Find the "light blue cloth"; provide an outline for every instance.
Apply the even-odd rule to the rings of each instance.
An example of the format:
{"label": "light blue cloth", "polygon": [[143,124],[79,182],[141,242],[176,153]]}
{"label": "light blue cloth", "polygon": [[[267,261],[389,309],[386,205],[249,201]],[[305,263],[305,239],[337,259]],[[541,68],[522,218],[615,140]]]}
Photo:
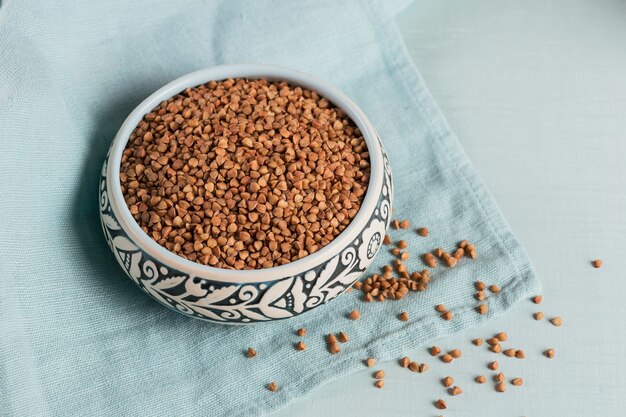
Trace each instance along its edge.
{"label": "light blue cloth", "polygon": [[[244,1],[86,1],[8,0],[0,8],[0,322],[0,416],[248,416],[266,413],[304,395],[322,383],[363,368],[363,358],[396,359],[404,350],[479,324],[540,289],[526,256],[467,159],[409,59],[392,19],[403,3],[381,5],[374,1]],[[182,74],[215,64],[259,62],[293,67],[329,80],[358,102],[378,130],[390,156],[396,189],[395,216],[431,229],[431,237],[421,238],[413,231],[394,232],[394,237],[407,240],[411,251],[410,270],[422,268],[419,254],[440,246],[452,250],[457,241],[465,238],[477,244],[479,260],[464,260],[455,269],[436,268],[430,290],[385,303],[363,303],[356,290],[327,305],[295,319],[263,325],[232,327],[208,324],[174,313],[146,297],[122,272],[106,244],[99,225],[97,197],[98,173],[112,138],[128,113],[151,92]],[[502,293],[489,299],[489,315],[476,314],[472,283],[477,279],[502,285]],[[327,353],[323,334],[343,330],[351,337],[337,356]],[[442,302],[456,314],[452,322],[440,319],[432,306]],[[308,328],[305,353],[294,350],[298,327]],[[354,322],[344,316],[355,307],[361,310],[362,319]],[[248,345],[258,350],[258,358],[248,360],[243,354]],[[280,390],[274,394],[263,388],[269,381],[276,381]],[[376,268],[390,261],[389,253],[380,253]],[[406,309],[412,320],[402,323],[395,316]]]}

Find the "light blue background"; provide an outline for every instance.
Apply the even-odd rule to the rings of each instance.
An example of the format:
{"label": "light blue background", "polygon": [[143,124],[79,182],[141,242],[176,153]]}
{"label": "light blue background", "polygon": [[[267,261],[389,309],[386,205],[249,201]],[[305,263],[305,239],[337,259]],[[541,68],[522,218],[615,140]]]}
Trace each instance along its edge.
{"label": "light blue background", "polygon": [[[336,83],[361,104],[385,136],[391,156],[409,155],[417,179],[429,162],[441,162],[427,141],[428,123],[415,123],[415,111],[389,111],[397,106],[415,107],[414,91],[400,83],[412,74],[386,30],[382,37],[373,12],[343,3],[336,10],[302,2],[245,2],[246,14],[236,2],[177,2],[175,9],[151,2],[57,2],[9,0],[0,12],[0,117],[0,138],[9,141],[1,156],[2,193],[0,287],[2,381],[0,414],[48,414],[166,415],[175,408],[177,415],[262,412],[309,389],[313,385],[354,369],[345,359],[366,357],[357,349],[378,329],[387,333],[404,325],[391,314],[341,325],[351,336],[339,366],[323,347],[323,335],[334,327],[335,308],[351,304],[349,296],[299,322],[309,328],[307,360],[296,361],[290,322],[268,325],[280,329],[271,337],[258,327],[229,330],[188,320],[151,302],[121,274],[104,243],[97,221],[95,183],[109,141],[125,116],[145,96],[178,75],[217,63],[261,60],[303,69]],[[413,57],[476,167],[486,181],[530,255],[545,286],[544,313],[563,316],[565,324],[559,329],[530,320],[535,307],[526,301],[501,320],[439,343],[445,349],[461,347],[464,357],[447,366],[433,360],[421,349],[403,352],[399,346],[416,346],[429,335],[424,331],[402,332],[402,343],[381,344],[366,353],[394,359],[404,353],[433,368],[419,376],[386,362],[386,389],[376,390],[367,371],[330,383],[278,415],[414,416],[442,414],[432,407],[433,399],[446,398],[450,407],[443,415],[542,416],[622,415],[624,408],[624,278],[623,274],[625,122],[625,4],[601,1],[508,2],[417,1],[399,19]],[[457,205],[423,204],[422,198],[439,199],[453,191],[468,191],[453,177],[455,163],[448,163],[444,182],[414,181],[396,212],[429,219],[433,239],[444,241],[463,235],[449,217],[432,215],[439,209]],[[469,344],[471,338],[508,330],[510,346],[526,350],[527,360],[500,359],[507,378],[524,377],[527,385],[496,395],[491,384],[479,386],[470,381],[478,373],[490,374],[485,367],[492,355]],[[482,260],[451,270],[424,295],[434,296],[450,282],[449,298],[470,296],[453,291],[474,280],[463,268],[486,268],[490,261],[506,268],[510,264],[481,250]],[[459,398],[448,397],[437,380],[449,373],[465,391]],[[390,308],[406,307],[414,318],[428,306],[406,299]],[[261,354],[252,362],[234,352],[247,346],[250,340]],[[297,34],[288,39],[309,52],[274,47],[288,32]],[[404,139],[421,139],[420,153],[403,153]],[[285,388],[274,394],[260,388],[271,376]],[[505,282],[505,275],[482,269],[474,273]],[[605,258],[606,267],[593,271],[588,262],[595,257]],[[540,357],[542,349],[556,347],[555,361]],[[380,303],[361,307],[371,317],[382,310]],[[438,328],[450,332],[461,321],[438,322]],[[393,172],[409,164],[397,157]],[[364,89],[352,80],[373,80]],[[328,20],[320,38],[318,21]],[[471,221],[477,235],[488,232]],[[266,37],[252,35],[267,27]],[[317,316],[325,325],[311,323]]]}
{"label": "light blue background", "polygon": [[[487,326],[437,342],[443,348],[461,348],[464,356],[449,366],[433,360],[421,349],[406,352],[411,358],[429,363],[432,369],[424,375],[412,374],[393,362],[382,364],[386,374],[384,390],[374,389],[368,369],[331,383],[271,416],[275,417],[370,416],[568,416],[618,416],[626,414],[626,333],[624,324],[626,283],[624,247],[626,240],[626,3],[622,1],[562,0],[555,1],[449,0],[419,0],[401,14],[397,20],[412,57],[465,150],[502,209],[513,230],[529,254],[544,288],[544,302],[540,307],[548,317],[561,314],[565,324],[559,328],[533,321],[531,314],[538,309],[529,302],[520,304],[504,317],[490,322]],[[486,366],[494,355],[470,344],[471,339],[507,330],[510,346],[525,349],[527,360],[497,358],[507,378],[524,377],[524,387],[509,386],[505,394],[495,393],[492,381],[480,386],[472,381],[476,374],[492,375]],[[465,392],[457,397],[448,396],[438,379],[451,374]],[[556,348],[556,357],[551,362],[539,355],[547,346]],[[441,413],[431,403],[440,397],[447,401],[448,409]],[[602,269],[594,270],[588,262],[598,256],[606,261]]]}

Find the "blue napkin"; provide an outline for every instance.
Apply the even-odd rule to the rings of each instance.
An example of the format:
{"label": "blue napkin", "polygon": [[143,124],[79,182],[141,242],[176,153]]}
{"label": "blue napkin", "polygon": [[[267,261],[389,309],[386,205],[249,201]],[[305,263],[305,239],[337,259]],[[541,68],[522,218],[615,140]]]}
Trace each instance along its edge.
{"label": "blue napkin", "polygon": [[[255,416],[274,410],[328,381],[363,368],[362,360],[372,355],[382,361],[396,358],[403,350],[477,325],[539,290],[532,268],[488,192],[472,168],[412,64],[392,19],[404,2],[380,4],[374,0],[240,1],[88,1],[8,0],[0,8],[0,234],[0,414],[11,416],[98,416],[102,415]],[[150,93],[182,74],[217,64],[255,62],[283,65],[306,71],[334,83],[361,106],[379,132],[390,156],[396,189],[395,216],[430,228],[431,236],[422,239],[412,230],[394,232],[394,238],[407,240],[412,255],[409,270],[423,269],[419,255],[440,246],[452,251],[457,240],[468,239],[477,246],[478,260],[465,259],[455,268],[436,267],[428,292],[410,294],[401,301],[364,303],[356,290],[314,311],[294,319],[261,325],[234,327],[209,324],[177,314],[149,299],[122,272],[105,242],[99,225],[97,197],[98,175],[111,140],[127,114]],[[499,284],[503,292],[488,299],[489,314],[476,314],[472,283],[477,279]],[[343,330],[351,337],[337,356],[328,354],[323,335]],[[307,351],[297,352],[295,329],[307,327]],[[441,302],[456,314],[452,321],[441,320],[432,307]],[[381,252],[372,271],[391,261],[391,255]],[[352,322],[345,317],[354,308],[361,310],[362,320]],[[258,357],[248,360],[243,353],[250,345],[258,351]],[[409,311],[411,320],[403,323],[395,317],[401,311]],[[277,381],[279,391],[272,393],[264,388],[268,382]]]}

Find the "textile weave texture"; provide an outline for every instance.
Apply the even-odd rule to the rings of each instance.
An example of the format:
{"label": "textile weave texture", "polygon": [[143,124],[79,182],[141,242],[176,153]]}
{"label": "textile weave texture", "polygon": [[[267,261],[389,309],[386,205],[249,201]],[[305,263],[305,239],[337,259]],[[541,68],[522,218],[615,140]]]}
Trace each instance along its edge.
{"label": "textile weave texture", "polygon": [[[407,54],[392,17],[406,2],[308,0],[298,1],[104,1],[7,0],[0,6],[0,235],[0,416],[249,416],[266,414],[310,392],[321,384],[363,368],[362,360],[372,355],[381,361],[395,359],[406,349],[478,325],[540,289],[525,252],[512,235],[497,206],[474,171]],[[259,325],[236,327],[209,324],[177,314],[152,301],[125,276],[106,244],[99,225],[97,193],[99,172],[110,143],[127,114],[148,95],[180,75],[217,64],[254,62],[282,65],[310,73],[334,83],[364,110],[381,136],[390,158],[395,184],[395,217],[431,229],[431,236],[422,239],[412,230],[394,231],[393,238],[407,240],[412,255],[409,270],[422,270],[420,254],[440,246],[451,251],[459,239],[468,239],[476,244],[479,260],[464,259],[455,269],[436,267],[428,292],[410,294],[401,301],[364,303],[356,290],[298,318]],[[501,285],[503,292],[488,299],[489,313],[483,317],[474,311],[473,282],[479,278]],[[338,355],[328,354],[323,335],[340,329],[351,336]],[[307,351],[297,352],[295,329],[307,327]],[[441,302],[456,314],[452,321],[443,321],[432,307]],[[382,249],[371,271],[389,262],[392,257]],[[352,322],[345,317],[354,308],[361,310],[362,320]],[[243,353],[249,345],[259,351],[256,359],[247,359]],[[399,311],[408,311],[412,320],[403,322],[397,319]],[[264,387],[275,380],[280,389],[274,394]]]}

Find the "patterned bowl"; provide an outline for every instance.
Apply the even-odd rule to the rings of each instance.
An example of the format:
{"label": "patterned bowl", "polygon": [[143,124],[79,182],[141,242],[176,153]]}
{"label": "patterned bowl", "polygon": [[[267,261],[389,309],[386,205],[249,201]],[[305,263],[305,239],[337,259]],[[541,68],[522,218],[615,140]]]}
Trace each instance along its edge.
{"label": "patterned bowl", "polygon": [[[373,127],[359,108],[337,89],[323,81],[297,71],[268,65],[245,64],[212,67],[185,75],[161,88],[145,100],[128,116],[115,137],[103,166],[99,186],[100,216],[105,237],[116,258],[126,273],[138,286],[155,299],[170,308],[189,316],[217,323],[244,324],[289,318],[305,312],[332,300],[352,285],[367,269],[380,247],[391,218],[392,182],[390,167],[382,145]],[[370,181],[361,208],[349,226],[330,243],[316,252],[296,261],[272,268],[253,270],[228,270],[202,265],[185,259],[167,250],[149,237],[134,220],[124,200],[120,184],[119,171],[122,154],[131,133],[143,117],[161,102],[188,88],[214,80],[241,78],[283,80],[318,92],[344,111],[360,129],[368,146],[371,168]]]}

